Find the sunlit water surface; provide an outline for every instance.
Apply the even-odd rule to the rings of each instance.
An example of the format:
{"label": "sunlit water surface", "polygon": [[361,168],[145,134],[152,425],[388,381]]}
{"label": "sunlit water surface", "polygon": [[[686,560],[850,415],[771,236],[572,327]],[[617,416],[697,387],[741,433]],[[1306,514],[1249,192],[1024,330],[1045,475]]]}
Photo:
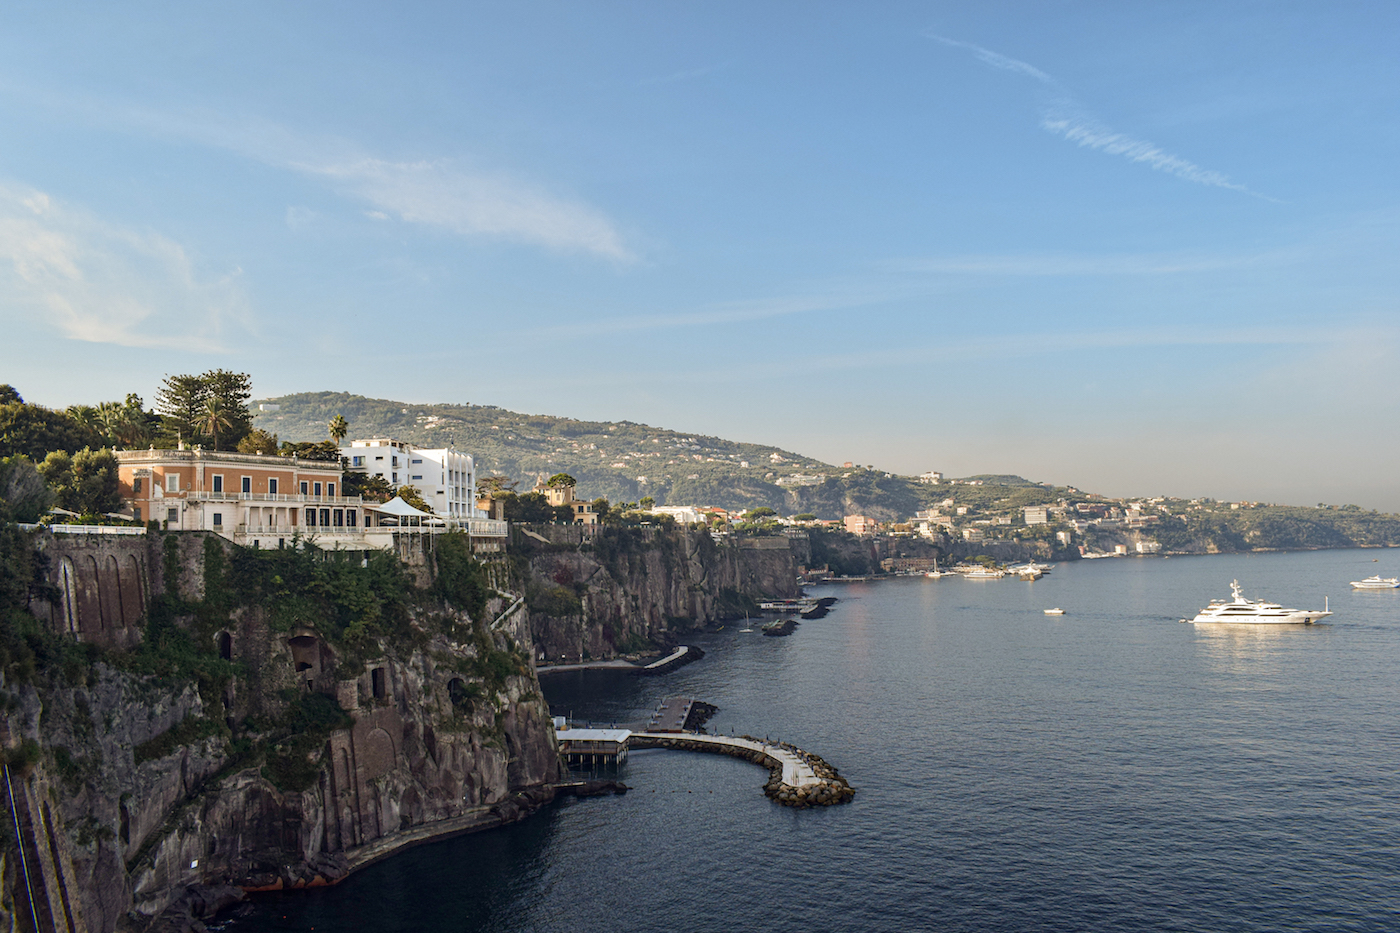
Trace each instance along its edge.
{"label": "sunlit water surface", "polygon": [[[603,672],[552,675],[542,681],[554,711],[603,722],[637,721],[666,695],[693,695],[720,707],[709,728],[785,739],[826,757],[859,792],[848,806],[798,812],[772,804],[760,792],[767,772],[744,761],[663,750],[634,753],[621,775],[635,790],[621,797],[563,801],[518,825],[412,849],[329,890],[261,897],[256,914],[229,926],[236,931],[451,931],[710,930],[737,933],[789,931],[1400,930],[1400,675],[1400,591],[1353,592],[1347,581],[1400,572],[1396,551],[1333,552],[1078,562],[1036,582],[917,578],[817,589],[842,599],[826,619],[804,623],[790,638],[767,638],[736,625],[694,639],[706,657],[664,678],[638,678]],[[1197,627],[1177,622],[1228,591],[1237,576],[1248,595],[1308,609],[1330,596],[1334,617],[1315,627]]]}

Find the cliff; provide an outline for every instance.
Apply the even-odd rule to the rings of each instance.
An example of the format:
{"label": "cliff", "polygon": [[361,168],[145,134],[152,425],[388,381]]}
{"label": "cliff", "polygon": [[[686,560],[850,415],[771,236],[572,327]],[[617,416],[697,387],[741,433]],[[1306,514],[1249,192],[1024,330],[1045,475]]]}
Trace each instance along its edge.
{"label": "cliff", "polygon": [[400,556],[303,550],[247,551],[200,533],[92,538],[19,533],[8,525],[3,556],[25,585],[7,590],[0,675],[0,727],[15,803],[0,843],[0,928],[87,931],[188,928],[188,920],[253,889],[331,883],[356,866],[425,837],[516,819],[548,799],[559,768],[553,735],[532,666],[533,642],[523,605],[490,588],[506,572],[474,560],[464,536],[445,536]]}
{"label": "cliff", "polygon": [[755,610],[758,599],[795,597],[798,566],[807,559],[806,538],[733,536],[717,542],[706,530],[678,528],[621,528],[606,526],[515,526],[510,548],[517,572],[524,578],[533,641],[538,658],[552,661],[598,659],[670,645],[683,633]]}

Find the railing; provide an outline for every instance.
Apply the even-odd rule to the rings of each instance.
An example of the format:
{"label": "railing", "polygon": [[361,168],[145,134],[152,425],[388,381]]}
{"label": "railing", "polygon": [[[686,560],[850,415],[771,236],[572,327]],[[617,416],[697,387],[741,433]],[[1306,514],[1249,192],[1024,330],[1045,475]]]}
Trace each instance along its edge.
{"label": "railing", "polygon": [[217,531],[230,527],[233,534],[240,536],[289,536],[300,535],[304,537],[333,535],[346,536],[361,536],[365,530],[357,526],[315,526],[293,525],[259,525],[240,524],[231,526],[215,527],[211,530]]}
{"label": "railing", "polygon": [[253,454],[229,451],[182,450],[171,449],[154,449],[150,450],[117,450],[121,462],[176,460],[202,460],[243,462],[254,464],[270,465],[276,463],[284,465],[294,461],[302,469],[323,467],[329,470],[341,470],[339,461],[318,460],[295,457],[283,457],[279,455]]}
{"label": "railing", "polygon": [[146,527],[75,524],[59,524],[49,525],[30,523],[18,523],[23,530],[47,529],[54,533],[71,534],[139,535],[143,535],[147,533]]}
{"label": "railing", "polygon": [[[362,497],[321,496],[293,494],[262,494],[222,491],[199,490],[185,492],[183,497],[190,500],[213,501],[233,501],[282,502],[302,504],[363,506]],[[167,493],[166,497],[175,498],[175,494]]]}
{"label": "railing", "polygon": [[467,519],[456,522],[459,526],[463,527],[470,535],[486,537],[506,537],[509,533],[509,523],[501,520],[485,519]]}

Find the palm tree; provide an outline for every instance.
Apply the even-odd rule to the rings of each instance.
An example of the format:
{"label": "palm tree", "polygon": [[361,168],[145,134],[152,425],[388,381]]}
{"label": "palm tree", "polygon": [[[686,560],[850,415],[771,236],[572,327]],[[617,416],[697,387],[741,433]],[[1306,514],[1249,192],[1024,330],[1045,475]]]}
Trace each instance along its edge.
{"label": "palm tree", "polygon": [[218,435],[221,428],[231,428],[232,420],[222,399],[217,396],[211,396],[206,402],[198,426],[199,430],[211,437],[213,449],[217,451],[219,447]]}
{"label": "palm tree", "polygon": [[330,435],[337,445],[344,439],[348,432],[349,425],[342,415],[338,414],[328,422],[328,427]]}

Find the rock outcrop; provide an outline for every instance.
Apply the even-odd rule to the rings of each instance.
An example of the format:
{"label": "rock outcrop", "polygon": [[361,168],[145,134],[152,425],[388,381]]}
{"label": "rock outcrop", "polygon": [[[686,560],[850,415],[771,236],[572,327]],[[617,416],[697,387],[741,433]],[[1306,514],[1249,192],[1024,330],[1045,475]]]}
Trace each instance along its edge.
{"label": "rock outcrop", "polygon": [[797,569],[804,542],[781,536],[759,537],[737,536],[717,541],[703,529],[564,526],[535,526],[515,529],[511,549],[523,562],[533,641],[539,658],[551,661],[597,659],[672,645],[681,634],[721,620],[739,617],[756,609],[756,601],[763,598],[789,598],[797,595]]}
{"label": "rock outcrop", "polygon": [[[420,550],[406,568],[390,555],[242,554],[214,535],[184,534],[129,538],[127,546],[104,541],[96,567],[108,558],[131,576],[111,579],[125,593],[141,593],[147,604],[137,650],[120,650],[133,641],[129,612],[103,613],[102,592],[79,595],[45,616],[51,627],[30,637],[38,659],[28,668],[11,661],[0,671],[1,731],[15,802],[0,847],[0,922],[68,933],[190,929],[249,890],[333,884],[356,866],[428,837],[516,820],[552,799],[559,766],[552,726],[533,671],[531,627],[515,600],[478,584],[490,575],[467,556],[456,561],[450,586],[443,553]],[[66,567],[83,567],[94,547],[37,536],[60,589]],[[67,626],[73,615],[92,624]],[[121,622],[120,638],[105,623]]]}

